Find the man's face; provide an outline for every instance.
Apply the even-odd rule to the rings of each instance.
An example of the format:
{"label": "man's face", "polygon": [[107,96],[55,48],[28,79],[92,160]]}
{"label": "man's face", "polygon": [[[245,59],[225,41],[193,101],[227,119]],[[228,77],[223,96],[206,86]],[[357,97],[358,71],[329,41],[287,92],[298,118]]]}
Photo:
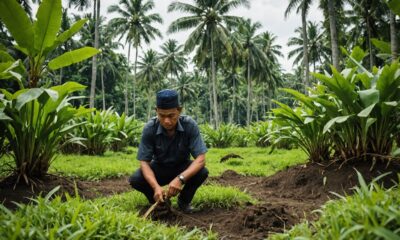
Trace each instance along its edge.
{"label": "man's face", "polygon": [[181,109],[176,108],[168,109],[161,109],[157,108],[156,110],[158,119],[159,119],[161,125],[167,130],[174,130],[178,121],[180,115]]}

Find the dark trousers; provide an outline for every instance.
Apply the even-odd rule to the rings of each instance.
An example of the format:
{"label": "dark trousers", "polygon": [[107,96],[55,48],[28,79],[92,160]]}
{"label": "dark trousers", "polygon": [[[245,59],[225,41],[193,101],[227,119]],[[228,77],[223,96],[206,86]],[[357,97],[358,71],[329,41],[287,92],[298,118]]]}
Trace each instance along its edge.
{"label": "dark trousers", "polygon": [[[154,173],[157,181],[160,186],[163,186],[168,184],[181,173],[188,168],[192,161],[188,161],[184,163],[177,166],[168,167],[152,162],[149,164]],[[187,181],[179,195],[178,198],[179,203],[184,204],[189,204],[192,200],[197,190],[205,180],[208,176],[208,170],[204,167]],[[154,203],[154,191],[148,183],[144,177],[140,168],[129,178],[130,185],[135,189],[143,193],[147,198],[150,203]]]}

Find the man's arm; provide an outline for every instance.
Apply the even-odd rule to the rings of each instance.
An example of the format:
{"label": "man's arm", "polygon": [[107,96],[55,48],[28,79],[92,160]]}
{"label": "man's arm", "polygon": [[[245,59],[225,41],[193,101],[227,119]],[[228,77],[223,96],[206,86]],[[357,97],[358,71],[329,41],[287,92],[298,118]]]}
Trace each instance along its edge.
{"label": "man's arm", "polygon": [[[185,178],[186,182],[187,181],[196,174],[204,167],[205,167],[205,153],[198,156],[196,158],[186,170],[181,173]],[[175,196],[181,191],[183,186],[182,185],[181,181],[176,177],[170,182],[168,190],[168,196]]]}
{"label": "man's arm", "polygon": [[154,191],[154,196],[153,196],[155,201],[159,201],[163,202],[164,201],[163,194],[163,190],[161,186],[158,183],[155,177],[155,175],[153,171],[150,166],[149,162],[145,161],[140,161],[140,166],[144,177],[148,183],[153,189]]}

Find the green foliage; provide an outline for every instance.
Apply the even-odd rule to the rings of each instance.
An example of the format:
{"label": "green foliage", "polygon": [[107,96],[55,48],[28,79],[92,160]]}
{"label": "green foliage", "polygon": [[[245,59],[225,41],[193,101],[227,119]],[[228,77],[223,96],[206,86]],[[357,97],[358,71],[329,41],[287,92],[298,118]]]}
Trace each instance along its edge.
{"label": "green foliage", "polygon": [[[70,65],[88,58],[100,52],[92,47],[86,47],[65,53],[50,60],[48,59],[57,47],[72,37],[75,33],[79,31],[85,21],[79,21],[68,30],[59,34],[61,26],[62,11],[61,0],[43,0],[39,7],[36,16],[36,20],[32,22],[24,10],[16,0],[5,0],[0,2],[0,18],[10,32],[16,43],[15,47],[28,57],[29,71],[25,70],[20,62],[8,57],[5,62],[3,58],[0,65],[0,78],[5,79],[12,78],[17,79],[20,83],[22,80],[22,75],[27,75],[29,87],[36,87],[38,82],[47,69],[46,64],[48,63],[49,68],[53,70]],[[0,51],[1,55],[6,55],[6,51]],[[20,67],[19,71],[17,68],[18,64]]]}
{"label": "green foliage", "polygon": [[391,155],[394,137],[399,134],[398,123],[400,100],[400,63],[396,61],[379,69],[375,68],[372,72],[368,72],[360,63],[366,54],[359,48],[355,48],[351,54],[344,70],[340,73],[332,67],[332,75],[326,74],[313,74],[321,83],[307,96],[291,89],[283,89],[292,95],[300,104],[299,108],[293,109],[286,105],[278,102],[280,108],[274,110],[274,121],[281,127],[274,135],[278,138],[290,138],[307,153],[312,161],[328,160],[330,156],[330,149],[334,150],[334,157],[344,160],[351,158],[362,158]]}
{"label": "green foliage", "polygon": [[210,234],[206,235],[196,229],[189,232],[183,230],[177,227],[167,227],[161,224],[146,220],[137,216],[137,213],[127,212],[121,208],[116,206],[99,202],[85,201],[67,196],[67,201],[63,202],[59,196],[50,201],[48,195],[44,198],[38,198],[35,205],[20,205],[14,213],[0,205],[0,235],[6,239],[114,239],[217,239],[214,235]]}
{"label": "green foliage", "polygon": [[83,89],[85,87],[76,83],[68,82],[61,86],[53,87],[49,89],[38,88],[26,89],[20,90],[13,94],[3,90],[5,99],[0,99],[3,107],[0,107],[0,113],[3,117],[2,122],[5,126],[4,133],[9,143],[9,148],[14,158],[15,162],[16,171],[19,177],[23,177],[28,182],[27,178],[32,177],[39,177],[46,173],[52,160],[58,151],[58,146],[63,136],[75,128],[77,124],[67,126],[67,122],[75,117],[91,111],[84,108],[74,109],[69,103],[68,95],[73,92]]}
{"label": "green foliage", "polygon": [[330,201],[319,210],[320,216],[318,221],[311,223],[303,223],[294,227],[289,231],[285,233],[271,236],[271,239],[389,239],[399,239],[400,229],[400,190],[397,186],[393,188],[386,190],[379,186],[376,182],[372,182],[368,187],[362,177],[358,172],[360,186],[355,188],[355,194],[347,197],[343,197],[339,200],[334,201]]}
{"label": "green foliage", "polygon": [[139,140],[143,123],[137,120],[132,117],[128,117],[124,114],[120,115],[110,108],[107,110],[91,112],[85,115],[72,121],[71,124],[79,124],[79,127],[75,129],[74,133],[69,136],[69,139],[79,139],[81,144],[77,145],[76,141],[64,145],[64,153],[80,153],[92,155],[103,155],[107,149],[111,149],[114,151],[122,151],[129,145],[138,145]]}
{"label": "green foliage", "polygon": [[277,144],[282,141],[288,141],[288,139],[307,153],[310,161],[315,162],[320,162],[329,160],[330,150],[330,137],[323,133],[323,128],[328,120],[326,116],[322,114],[324,110],[318,102],[314,101],[314,97],[309,97],[294,90],[290,89],[282,89],[286,92],[290,94],[300,103],[300,107],[293,109],[283,103],[275,102],[281,107],[273,110],[274,116],[272,121],[280,127],[276,130],[270,133],[270,137],[274,140],[273,144]]}
{"label": "green foliage", "polygon": [[226,148],[233,145],[238,136],[237,133],[238,128],[236,125],[230,124],[221,124],[218,129],[214,129],[209,125],[201,125],[200,127],[202,135],[207,145],[207,146],[211,147],[222,148]]}
{"label": "green foliage", "polygon": [[121,141],[114,141],[111,145],[111,149],[114,151],[120,151],[124,150],[128,146],[139,146],[140,138],[144,123],[133,118],[133,116],[126,116],[124,112],[121,116],[116,112],[110,117],[110,121],[115,124],[115,129],[112,134],[113,138]]}

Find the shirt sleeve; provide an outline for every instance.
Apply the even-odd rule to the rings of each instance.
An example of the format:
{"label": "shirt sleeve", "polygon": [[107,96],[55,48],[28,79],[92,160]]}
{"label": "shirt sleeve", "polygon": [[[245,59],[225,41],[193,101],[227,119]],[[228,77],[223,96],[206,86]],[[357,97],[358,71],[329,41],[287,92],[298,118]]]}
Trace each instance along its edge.
{"label": "shirt sleeve", "polygon": [[201,136],[197,123],[193,120],[193,125],[191,131],[191,135],[189,147],[191,155],[195,158],[199,157],[198,156],[207,152],[207,148]]}
{"label": "shirt sleeve", "polygon": [[142,133],[141,142],[140,142],[138,151],[137,156],[137,160],[150,162],[153,158],[154,150],[153,138],[154,140],[153,131],[153,124],[148,123],[144,128]]}

